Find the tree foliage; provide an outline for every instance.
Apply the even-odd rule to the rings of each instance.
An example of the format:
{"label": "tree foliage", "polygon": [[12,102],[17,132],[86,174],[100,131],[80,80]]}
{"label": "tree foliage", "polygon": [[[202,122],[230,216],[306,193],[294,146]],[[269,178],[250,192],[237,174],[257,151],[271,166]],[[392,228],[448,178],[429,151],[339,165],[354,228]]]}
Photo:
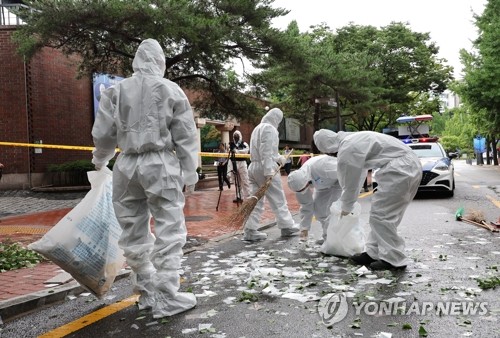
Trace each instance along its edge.
{"label": "tree foliage", "polygon": [[422,97],[423,93],[438,94],[445,90],[448,82],[452,79],[451,67],[445,65],[445,60],[437,59],[438,47],[429,41],[429,34],[412,32],[406,24],[394,23],[380,29],[370,26],[349,25],[334,32],[326,25],[313,26],[311,30],[304,33],[299,32],[297,24],[293,21],[285,32],[285,39],[288,49],[279,54],[271,54],[263,65],[266,69],[260,74],[259,80],[271,94],[273,99],[286,107],[290,115],[304,122],[312,122],[315,129],[332,123],[336,116],[337,110],[322,103],[319,107],[314,103],[317,98],[338,98],[343,121],[352,130],[380,130],[384,127],[393,124],[399,115],[413,112],[416,107],[425,108],[425,113],[437,112],[438,104],[435,96]]}
{"label": "tree foliage", "polygon": [[23,2],[30,7],[17,13],[26,24],[19,27],[14,36],[23,55],[30,57],[45,46],[59,49],[67,55],[78,54],[82,60],[79,66],[80,75],[89,75],[93,73],[107,73],[127,76],[132,72],[131,63],[139,43],[146,38],[155,38],[160,42],[166,54],[166,77],[187,88],[198,89],[206,93],[195,106],[207,116],[216,112],[243,118],[257,111],[255,105],[240,94],[244,85],[241,81],[228,81],[227,72],[235,59],[259,60],[262,56],[273,52],[274,45],[279,41],[279,31],[271,27],[271,20],[287,13],[284,9],[271,7],[272,0],[29,0]]}
{"label": "tree foliage", "polygon": [[475,15],[475,24],[479,31],[479,36],[474,42],[472,51],[461,50],[461,60],[464,67],[464,77],[462,81],[458,82],[453,87],[470,109],[471,117],[476,127],[475,132],[479,133],[486,137],[493,148],[494,158],[495,164],[498,164],[497,156],[495,147],[500,133],[500,83],[498,79],[500,75],[500,33],[500,0],[488,0],[482,15]]}

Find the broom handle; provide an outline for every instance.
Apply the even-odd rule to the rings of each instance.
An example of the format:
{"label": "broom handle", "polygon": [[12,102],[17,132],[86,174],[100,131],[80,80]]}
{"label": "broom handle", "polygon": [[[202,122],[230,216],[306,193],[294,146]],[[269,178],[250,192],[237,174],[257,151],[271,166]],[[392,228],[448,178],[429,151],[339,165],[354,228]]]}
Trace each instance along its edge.
{"label": "broom handle", "polygon": [[494,230],[492,229],[488,226],[484,224],[473,221],[468,219],[462,218],[461,219],[461,220],[467,223],[481,227],[493,232],[496,232],[494,228]]}
{"label": "broom handle", "polygon": [[281,171],[281,170],[288,159],[291,155],[294,149],[292,148],[290,152],[289,153],[285,155],[285,159],[284,163],[280,163],[278,168],[277,168],[273,174],[268,180],[269,181],[271,181],[276,174]]}

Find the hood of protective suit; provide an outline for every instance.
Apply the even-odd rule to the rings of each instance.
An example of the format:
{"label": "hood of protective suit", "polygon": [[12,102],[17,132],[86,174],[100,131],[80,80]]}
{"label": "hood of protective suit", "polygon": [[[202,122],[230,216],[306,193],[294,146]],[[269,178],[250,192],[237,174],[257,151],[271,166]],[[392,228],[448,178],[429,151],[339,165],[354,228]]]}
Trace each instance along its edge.
{"label": "hood of protective suit", "polygon": [[[233,140],[235,143],[238,142],[243,142],[242,135],[240,131],[238,130],[236,130],[233,134]],[[235,136],[239,136],[238,141],[237,141]]]}
{"label": "hood of protective suit", "polygon": [[163,77],[166,69],[165,62],[165,56],[163,51],[160,45],[156,40],[152,39],[145,39],[139,46],[136,52],[132,65],[134,72],[134,74],[151,75]]}
{"label": "hood of protective suit", "polygon": [[263,117],[261,121],[262,123],[266,123],[270,124],[276,128],[278,128],[279,125],[283,118],[283,112],[278,108],[274,108],[270,110],[263,116]]}
{"label": "hood of protective suit", "polygon": [[308,174],[308,170],[297,170],[290,173],[287,178],[289,187],[292,191],[297,192],[305,188],[308,183],[310,180],[310,175]]}
{"label": "hood of protective suit", "polygon": [[316,131],[313,136],[314,142],[316,146],[321,152],[326,154],[337,153],[339,148],[340,141],[344,138],[344,132],[336,133],[330,130],[325,129],[321,129]]}

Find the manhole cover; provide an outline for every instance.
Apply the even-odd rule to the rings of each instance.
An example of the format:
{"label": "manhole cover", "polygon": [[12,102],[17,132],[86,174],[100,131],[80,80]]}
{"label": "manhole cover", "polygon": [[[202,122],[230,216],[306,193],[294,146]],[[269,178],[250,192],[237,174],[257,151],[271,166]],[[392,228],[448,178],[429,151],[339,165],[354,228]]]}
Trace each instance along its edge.
{"label": "manhole cover", "polygon": [[186,221],[191,222],[197,222],[210,220],[213,218],[210,216],[186,216],[185,219]]}

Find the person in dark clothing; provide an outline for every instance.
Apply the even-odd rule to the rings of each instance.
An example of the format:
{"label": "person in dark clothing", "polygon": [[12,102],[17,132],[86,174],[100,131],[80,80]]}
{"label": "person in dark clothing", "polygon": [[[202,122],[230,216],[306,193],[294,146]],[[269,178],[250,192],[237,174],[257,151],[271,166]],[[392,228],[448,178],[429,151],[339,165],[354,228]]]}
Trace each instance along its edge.
{"label": "person in dark clothing", "polygon": [[[231,187],[231,185],[229,180],[227,176],[227,172],[229,156],[225,156],[223,157],[219,157],[217,161],[217,170],[219,185],[219,190],[223,191],[223,185],[224,181],[227,185],[229,190]],[[227,153],[227,150],[224,144],[225,143],[220,143],[218,152],[221,153]]]}

